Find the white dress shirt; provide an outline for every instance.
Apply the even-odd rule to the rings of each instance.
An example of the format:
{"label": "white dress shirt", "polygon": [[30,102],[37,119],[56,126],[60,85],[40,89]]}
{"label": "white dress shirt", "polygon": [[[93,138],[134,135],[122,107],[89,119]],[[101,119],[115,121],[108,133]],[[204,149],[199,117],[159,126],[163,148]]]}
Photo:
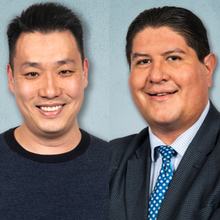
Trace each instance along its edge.
{"label": "white dress shirt", "polygon": [[[203,122],[209,110],[210,106],[210,102],[208,100],[208,103],[206,107],[198,120],[188,129],[183,133],[170,145],[177,153],[172,157],[171,161],[173,169],[173,173],[176,170],[184,154]],[[151,149],[151,157],[152,161],[151,168],[151,175],[149,192],[150,196],[152,192],[157,180],[162,164],[162,156],[157,149],[154,149],[157,147],[162,145],[166,145],[159,138],[154,135],[149,126],[149,134]]]}

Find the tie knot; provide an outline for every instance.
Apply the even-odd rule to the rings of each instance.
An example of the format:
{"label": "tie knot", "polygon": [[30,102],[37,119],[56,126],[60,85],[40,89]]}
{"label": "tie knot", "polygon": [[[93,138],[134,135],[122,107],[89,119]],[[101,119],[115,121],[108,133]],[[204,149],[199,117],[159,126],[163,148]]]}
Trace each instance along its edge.
{"label": "tie knot", "polygon": [[158,149],[161,154],[163,158],[163,161],[170,161],[172,157],[173,156],[175,151],[174,150],[172,147],[168,146],[164,145],[166,146],[162,146],[158,147]]}

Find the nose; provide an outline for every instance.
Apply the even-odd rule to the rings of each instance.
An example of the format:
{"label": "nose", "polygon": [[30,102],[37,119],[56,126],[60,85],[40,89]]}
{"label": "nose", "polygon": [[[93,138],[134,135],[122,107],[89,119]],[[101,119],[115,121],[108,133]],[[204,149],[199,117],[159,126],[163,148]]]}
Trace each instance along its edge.
{"label": "nose", "polygon": [[44,98],[51,99],[55,98],[61,95],[61,89],[59,85],[58,77],[55,74],[51,73],[45,73],[44,77],[42,78],[41,87],[40,85],[39,95]]}
{"label": "nose", "polygon": [[155,62],[151,64],[148,80],[149,83],[157,83],[157,84],[163,81],[167,81],[169,78],[169,74],[167,73],[166,64],[162,62]]}

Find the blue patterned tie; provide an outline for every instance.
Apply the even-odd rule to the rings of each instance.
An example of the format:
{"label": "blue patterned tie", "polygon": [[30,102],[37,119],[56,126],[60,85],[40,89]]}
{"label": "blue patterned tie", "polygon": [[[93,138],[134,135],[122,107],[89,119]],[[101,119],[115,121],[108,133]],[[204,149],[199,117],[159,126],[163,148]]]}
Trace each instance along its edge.
{"label": "blue patterned tie", "polygon": [[169,146],[162,146],[158,147],[159,152],[161,153],[163,162],[162,165],[158,178],[151,196],[149,204],[148,217],[149,220],[156,220],[159,210],[169,184],[172,178],[173,174],[172,168],[171,159],[175,151]]}

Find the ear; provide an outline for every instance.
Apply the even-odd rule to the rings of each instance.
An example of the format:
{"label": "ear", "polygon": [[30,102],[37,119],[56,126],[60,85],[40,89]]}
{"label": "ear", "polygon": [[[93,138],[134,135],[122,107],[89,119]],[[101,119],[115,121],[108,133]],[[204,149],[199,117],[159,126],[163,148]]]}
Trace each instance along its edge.
{"label": "ear", "polygon": [[216,56],[212,53],[208,54],[204,59],[204,63],[207,73],[207,82],[208,88],[210,88],[212,84],[212,77],[213,73],[216,63],[217,59],[216,61]]}
{"label": "ear", "polygon": [[14,92],[14,81],[13,72],[9,63],[7,64],[7,68],[8,82],[9,89],[13,94]]}
{"label": "ear", "polygon": [[86,88],[88,84],[88,75],[89,63],[87,58],[84,58],[83,69],[84,83],[84,88]]}

